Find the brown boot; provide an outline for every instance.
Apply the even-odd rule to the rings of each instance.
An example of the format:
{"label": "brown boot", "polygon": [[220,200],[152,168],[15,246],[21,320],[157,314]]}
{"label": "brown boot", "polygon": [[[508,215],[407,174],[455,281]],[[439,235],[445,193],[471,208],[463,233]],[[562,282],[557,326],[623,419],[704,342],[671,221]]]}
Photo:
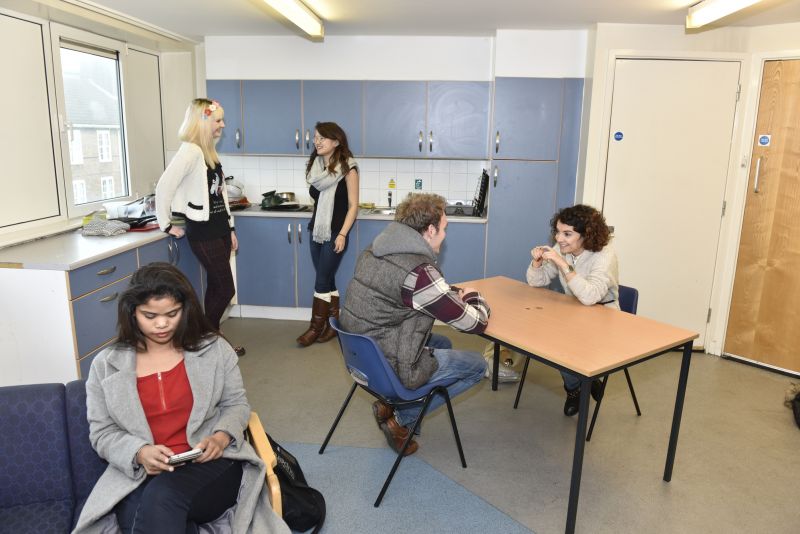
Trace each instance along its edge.
{"label": "brown boot", "polygon": [[306,347],[314,343],[323,331],[328,315],[329,303],[322,299],[315,297],[313,301],[312,310],[312,315],[309,327],[302,335],[297,338],[297,343],[302,346]]}
{"label": "brown boot", "polygon": [[376,401],[372,403],[373,414],[377,423],[379,427],[383,423],[388,419],[394,416],[394,410],[390,406],[386,404],[381,401]]}
{"label": "brown boot", "polygon": [[[336,332],[330,325],[327,318],[326,320],[322,334],[317,338],[317,342],[324,343],[338,336]],[[339,314],[339,296],[332,295],[328,314],[328,318],[332,317],[338,320]]]}
{"label": "brown boot", "polygon": [[[410,431],[407,427],[401,426],[396,420],[394,415],[379,425],[389,445],[395,452],[399,453],[406,439],[408,438]],[[418,450],[419,446],[417,442],[412,439],[404,452],[404,456],[408,456],[413,454]]]}

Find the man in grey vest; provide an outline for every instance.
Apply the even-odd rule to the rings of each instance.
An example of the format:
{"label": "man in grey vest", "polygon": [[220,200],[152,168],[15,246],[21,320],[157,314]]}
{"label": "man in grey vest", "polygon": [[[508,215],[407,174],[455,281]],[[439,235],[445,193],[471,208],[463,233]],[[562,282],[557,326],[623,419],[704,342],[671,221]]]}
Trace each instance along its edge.
{"label": "man in grey vest", "polygon": [[[402,383],[409,389],[416,389],[430,381],[452,378],[458,378],[448,389],[451,399],[481,381],[486,369],[485,359],[478,353],[453,350],[450,339],[432,332],[433,323],[437,319],[460,331],[478,334],[485,330],[490,312],[488,305],[478,291],[470,288],[457,289],[448,285],[436,264],[441,245],[446,235],[445,198],[432,194],[413,194],[397,207],[395,219],[360,255],[340,313],[341,326],[347,331],[372,337],[381,349]],[[373,405],[373,413],[391,448],[398,452],[421,410],[421,406],[394,410],[377,400]],[[429,411],[445,403],[440,395],[430,402]],[[411,441],[405,455],[411,454],[418,449],[418,442]]]}

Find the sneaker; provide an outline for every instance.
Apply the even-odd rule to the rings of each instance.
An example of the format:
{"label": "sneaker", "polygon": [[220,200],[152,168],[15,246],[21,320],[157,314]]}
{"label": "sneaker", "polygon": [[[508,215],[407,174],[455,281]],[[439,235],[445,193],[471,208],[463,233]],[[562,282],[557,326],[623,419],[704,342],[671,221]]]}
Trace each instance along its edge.
{"label": "sneaker", "polygon": [[565,387],[567,395],[563,410],[566,416],[573,416],[578,413],[579,409],[580,391],[580,387],[570,390]]}
{"label": "sneaker", "polygon": [[[498,383],[509,382],[518,382],[521,378],[521,374],[513,369],[504,365],[500,365],[498,373]],[[492,377],[492,367],[490,361],[484,374],[484,378],[491,379]]]}
{"label": "sneaker", "polygon": [[590,392],[593,399],[598,403],[601,399],[603,394],[602,391],[602,382],[598,379],[592,380],[591,388]]}

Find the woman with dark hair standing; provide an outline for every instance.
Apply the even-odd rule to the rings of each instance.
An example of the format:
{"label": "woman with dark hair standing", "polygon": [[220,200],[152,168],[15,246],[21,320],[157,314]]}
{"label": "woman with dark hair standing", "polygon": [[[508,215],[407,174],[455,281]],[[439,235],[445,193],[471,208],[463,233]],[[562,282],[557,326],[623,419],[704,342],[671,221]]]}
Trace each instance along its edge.
{"label": "woman with dark hair standing", "polygon": [[[610,231],[602,214],[593,207],[585,205],[576,205],[559,210],[551,220],[552,239],[559,249],[544,245],[535,247],[531,252],[533,259],[527,270],[526,276],[529,285],[537,287],[546,286],[557,276],[566,294],[574,296],[584,305],[600,304],[619,310],[618,295],[619,289],[617,256],[610,244]],[[564,407],[564,415],[573,416],[579,411],[580,380],[570,373],[562,372],[567,397]],[[591,393],[597,402],[600,397],[600,383],[596,379],[592,384]]]}
{"label": "woman with dark hair standing", "polygon": [[[234,350],[214,329],[203,314],[191,284],[179,270],[168,263],[152,263],[137,270],[118,304],[118,341],[98,354],[92,363],[86,386],[91,445],[109,464],[87,499],[74,532],[181,533],[197,532],[197,525],[220,521],[219,527],[227,532],[290,532],[270,507],[265,484],[265,466],[244,438],[250,412]],[[169,456],[199,448],[204,452],[192,462],[176,465],[168,463]]]}
{"label": "woman with dark hair standing", "polygon": [[[178,134],[183,143],[159,180],[156,189],[156,209],[159,226],[164,231],[177,238],[186,235],[193,252],[205,269],[207,277],[207,284],[204,301],[205,313],[213,328],[219,330],[221,317],[236,292],[230,265],[230,254],[238,249],[238,243],[233,226],[222,169],[216,149],[216,145],[224,127],[224,110],[218,102],[209,99],[197,98],[188,107]],[[173,212],[186,217],[186,229],[173,226],[170,221]],[[246,350],[238,345],[235,349],[238,356],[243,356]]]}
{"label": "woman with dark hair standing", "polygon": [[304,347],[316,342],[326,342],[337,335],[328,325],[328,317],[339,317],[339,294],[335,282],[335,276],[348,242],[348,235],[356,220],[359,198],[359,183],[358,166],[349,148],[345,132],[334,122],[318,122],[316,126],[314,136],[314,150],[311,154],[306,167],[306,177],[311,197],[315,200],[314,211],[308,228],[312,235],[310,242],[311,255],[316,272],[312,315],[309,327],[296,341]]}

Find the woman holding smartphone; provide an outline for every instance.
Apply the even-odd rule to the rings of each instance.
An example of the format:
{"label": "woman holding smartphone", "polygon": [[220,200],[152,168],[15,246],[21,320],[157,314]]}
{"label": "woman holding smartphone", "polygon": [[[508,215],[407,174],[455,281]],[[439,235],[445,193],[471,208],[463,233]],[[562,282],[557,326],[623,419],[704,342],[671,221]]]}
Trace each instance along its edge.
{"label": "woman holding smartphone", "polygon": [[[197,525],[219,520],[233,532],[290,532],[287,526],[271,509],[265,484],[265,467],[244,436],[250,412],[234,350],[206,320],[189,280],[177,269],[168,263],[152,263],[137,270],[118,304],[118,342],[96,355],[87,380],[87,411],[92,447],[109,464],[84,505],[75,532],[172,533],[197,532]],[[170,456],[201,448],[201,455],[188,463],[170,463]]]}

